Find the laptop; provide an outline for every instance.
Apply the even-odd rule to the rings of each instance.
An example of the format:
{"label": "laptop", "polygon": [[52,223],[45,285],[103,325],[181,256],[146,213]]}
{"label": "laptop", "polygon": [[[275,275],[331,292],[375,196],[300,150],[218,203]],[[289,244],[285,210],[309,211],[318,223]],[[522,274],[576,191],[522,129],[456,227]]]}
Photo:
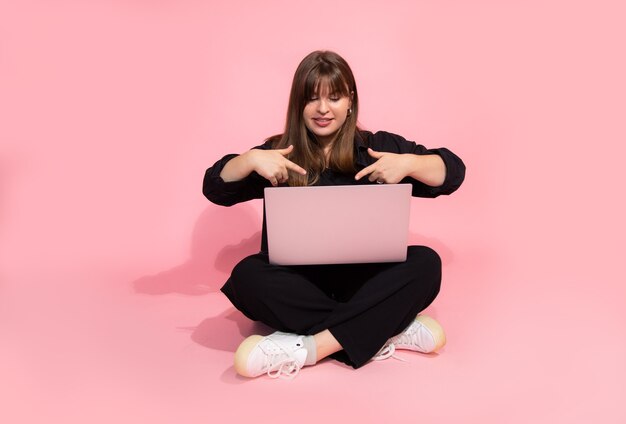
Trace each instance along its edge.
{"label": "laptop", "polygon": [[272,265],[287,265],[343,264],[375,262],[401,262],[406,260],[410,211],[411,184],[372,184],[365,185],[290,187],[265,187],[265,206],[269,260]]}

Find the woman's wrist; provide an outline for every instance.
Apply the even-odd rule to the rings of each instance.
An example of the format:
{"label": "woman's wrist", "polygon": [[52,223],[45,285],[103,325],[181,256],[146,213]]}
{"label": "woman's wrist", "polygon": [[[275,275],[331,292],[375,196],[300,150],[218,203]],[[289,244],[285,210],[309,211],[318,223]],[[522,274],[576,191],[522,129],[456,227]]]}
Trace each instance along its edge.
{"label": "woman's wrist", "polygon": [[446,170],[445,164],[439,155],[434,154],[426,155],[406,154],[410,156],[409,161],[409,176],[427,185],[434,187],[440,186],[445,182]]}
{"label": "woman's wrist", "polygon": [[254,169],[253,155],[249,154],[253,151],[249,151],[241,154],[228,161],[220,173],[220,177],[226,182],[232,182],[241,180],[247,177]]}

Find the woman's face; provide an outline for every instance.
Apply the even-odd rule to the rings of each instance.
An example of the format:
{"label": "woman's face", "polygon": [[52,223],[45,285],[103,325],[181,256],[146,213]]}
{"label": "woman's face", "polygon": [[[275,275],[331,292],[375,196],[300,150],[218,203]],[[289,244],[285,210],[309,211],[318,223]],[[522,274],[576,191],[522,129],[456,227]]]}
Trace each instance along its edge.
{"label": "woman's face", "polygon": [[319,93],[315,95],[309,100],[304,109],[303,114],[304,121],[307,128],[316,135],[321,144],[325,145],[333,141],[334,138],[346,120],[348,112],[351,106],[351,99],[347,96],[329,92],[329,87],[326,85],[320,87]]}

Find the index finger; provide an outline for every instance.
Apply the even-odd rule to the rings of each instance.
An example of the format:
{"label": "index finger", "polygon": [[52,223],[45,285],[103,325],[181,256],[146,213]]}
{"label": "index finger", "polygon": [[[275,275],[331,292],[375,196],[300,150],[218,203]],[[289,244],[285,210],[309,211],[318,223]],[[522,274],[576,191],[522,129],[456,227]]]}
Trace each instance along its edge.
{"label": "index finger", "polygon": [[304,175],[306,174],[306,170],[299,166],[293,162],[287,159],[285,159],[286,161],[285,166],[289,169]]}
{"label": "index finger", "polygon": [[365,176],[373,172],[374,170],[374,165],[376,164],[371,164],[373,165],[370,165],[358,172],[355,176],[355,180],[358,180],[364,176]]}

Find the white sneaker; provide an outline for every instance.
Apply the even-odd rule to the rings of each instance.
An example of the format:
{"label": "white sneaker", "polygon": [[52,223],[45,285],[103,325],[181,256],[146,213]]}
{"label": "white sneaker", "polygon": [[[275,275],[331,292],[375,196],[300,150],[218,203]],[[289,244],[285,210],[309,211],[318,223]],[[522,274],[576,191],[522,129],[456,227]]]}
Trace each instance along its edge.
{"label": "white sneaker", "polygon": [[375,360],[382,360],[390,357],[399,358],[393,355],[396,349],[404,349],[426,353],[435,352],[445,345],[446,339],[443,329],[439,323],[434,319],[425,315],[418,315],[414,321],[401,333],[389,339],[383,347],[372,359]]}
{"label": "white sneaker", "polygon": [[303,338],[306,336],[280,332],[276,332],[264,337],[259,335],[248,336],[240,345],[235,353],[234,367],[237,373],[246,377],[256,377],[266,373],[269,377],[288,379],[295,377],[304,365],[307,355],[307,351],[304,347]]}

